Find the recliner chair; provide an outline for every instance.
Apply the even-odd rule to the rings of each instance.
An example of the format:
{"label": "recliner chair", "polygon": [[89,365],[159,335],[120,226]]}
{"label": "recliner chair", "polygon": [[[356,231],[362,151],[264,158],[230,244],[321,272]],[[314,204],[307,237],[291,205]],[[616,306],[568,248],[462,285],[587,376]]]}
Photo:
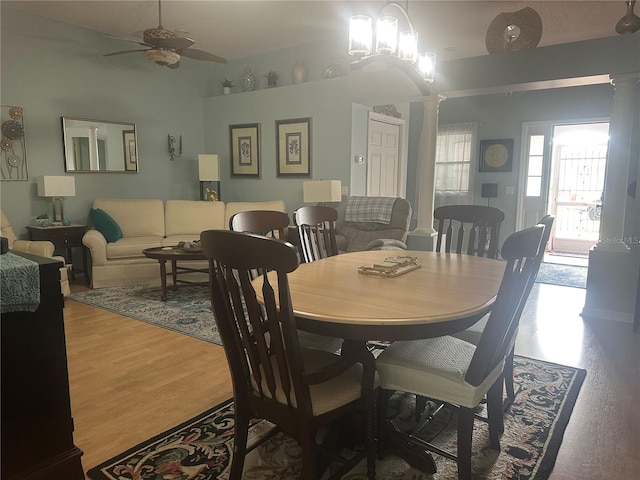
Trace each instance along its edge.
{"label": "recliner chair", "polygon": [[[3,210],[0,210],[1,215],[0,220],[0,226],[1,236],[7,238],[10,250],[38,255],[44,257],[57,259],[65,263],[65,258],[58,256],[54,256],[55,245],[49,241],[38,241],[22,240],[18,239],[10,223]],[[63,266],[60,270],[60,277],[61,291],[64,296],[70,295],[70,291],[67,268]]]}
{"label": "recliner chair", "polygon": [[369,250],[403,250],[407,248],[405,244],[408,232],[411,215],[411,206],[408,200],[398,197],[371,197],[353,196],[348,199],[345,214],[344,223],[338,227],[336,238],[339,252],[351,252]]}

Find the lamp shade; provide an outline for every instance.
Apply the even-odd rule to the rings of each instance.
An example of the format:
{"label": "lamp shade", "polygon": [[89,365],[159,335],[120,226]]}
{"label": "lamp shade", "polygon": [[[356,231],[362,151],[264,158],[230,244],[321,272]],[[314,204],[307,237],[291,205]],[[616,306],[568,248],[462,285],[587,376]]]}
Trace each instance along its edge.
{"label": "lamp shade", "polygon": [[199,181],[220,181],[219,166],[219,160],[217,154],[198,154],[198,163]]}
{"label": "lamp shade", "polygon": [[37,178],[37,188],[39,196],[48,197],[68,197],[75,196],[75,177],[71,176],[42,176]]}
{"label": "lamp shade", "polygon": [[341,180],[319,180],[317,181],[303,181],[303,199],[305,203],[310,203],[315,202],[319,203],[324,202],[337,202],[341,201]]}

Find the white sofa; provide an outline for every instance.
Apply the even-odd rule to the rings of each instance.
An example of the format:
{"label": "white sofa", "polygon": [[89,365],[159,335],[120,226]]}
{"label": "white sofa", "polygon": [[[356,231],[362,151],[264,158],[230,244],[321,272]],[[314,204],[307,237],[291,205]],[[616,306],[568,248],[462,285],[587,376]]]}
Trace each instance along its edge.
{"label": "white sofa", "polygon": [[100,232],[93,228],[87,231],[83,238],[83,244],[90,250],[92,267],[91,278],[93,288],[142,284],[160,284],[160,278],[158,261],[144,257],[142,251],[146,248],[169,245],[175,245],[180,241],[188,241],[199,240],[201,231],[212,229],[228,229],[230,216],[240,211],[253,210],[275,210],[285,212],[285,203],[280,200],[264,202],[220,202],[180,200],[132,199],[95,199],[92,208],[101,209],[107,213],[115,220],[122,231],[122,237],[114,242],[108,242]]}

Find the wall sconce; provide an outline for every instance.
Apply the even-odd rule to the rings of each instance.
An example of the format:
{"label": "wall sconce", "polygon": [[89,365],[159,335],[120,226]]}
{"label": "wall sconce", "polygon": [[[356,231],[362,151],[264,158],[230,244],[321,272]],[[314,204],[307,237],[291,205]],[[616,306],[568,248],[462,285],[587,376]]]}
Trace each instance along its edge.
{"label": "wall sconce", "polygon": [[181,157],[183,149],[182,146],[182,135],[180,135],[178,145],[176,145],[176,138],[170,134],[168,136],[168,152],[172,161],[176,158]]}
{"label": "wall sconce", "polygon": [[341,189],[341,180],[320,180],[316,181],[303,181],[303,201],[306,203],[311,203],[315,202],[319,205],[328,202],[339,202],[342,200]]}
{"label": "wall sconce", "polygon": [[[217,154],[198,154],[198,170],[200,185],[200,197],[202,200],[215,201],[220,199],[220,188],[219,160]],[[205,188],[205,182],[214,182],[217,184],[215,190],[210,190],[209,188]]]}
{"label": "wall sconce", "polygon": [[[380,13],[387,7],[395,7],[402,13],[408,25],[409,29],[398,34],[398,18],[387,15],[380,15],[376,21],[374,38],[372,18],[366,15],[355,15],[350,18],[348,54],[357,58],[351,64],[351,69],[356,70],[375,62],[382,62],[397,68],[410,77],[424,96],[430,95],[430,90],[428,85],[434,81],[436,57],[435,53],[418,53],[418,34],[414,29],[406,9],[399,4],[391,1],[381,8]],[[375,50],[373,50],[374,44],[375,37]]]}
{"label": "wall sconce", "polygon": [[48,197],[52,197],[53,211],[52,223],[64,222],[63,203],[63,197],[68,197],[75,196],[75,177],[71,176],[43,176],[37,178],[37,188],[39,196]]}

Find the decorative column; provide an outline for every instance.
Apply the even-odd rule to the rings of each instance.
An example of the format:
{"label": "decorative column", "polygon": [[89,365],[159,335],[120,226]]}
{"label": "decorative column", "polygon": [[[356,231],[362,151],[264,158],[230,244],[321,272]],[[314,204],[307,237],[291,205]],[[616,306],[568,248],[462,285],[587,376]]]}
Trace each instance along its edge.
{"label": "decorative column", "polygon": [[639,160],[631,158],[634,135],[637,135],[638,124],[634,121],[640,98],[640,73],[611,75],[611,82],[614,86],[614,95],[612,112],[610,120],[610,136],[607,160],[604,190],[604,197],[601,217],[600,240],[594,249],[604,249],[610,251],[628,251],[627,246],[623,243],[627,190],[630,162]]}
{"label": "decorative column", "polygon": [[90,170],[95,171],[99,171],[99,162],[98,139],[98,127],[90,126],[89,129],[89,150]]}
{"label": "decorative column", "polygon": [[424,98],[424,108],[423,129],[420,144],[420,161],[418,171],[419,175],[418,190],[419,205],[417,206],[418,216],[417,229],[412,233],[416,234],[429,236],[434,233],[433,224],[434,197],[435,175],[435,157],[438,123],[438,111],[440,102],[446,97],[439,95]]}
{"label": "decorative column", "polygon": [[582,316],[605,320],[617,320],[631,323],[635,306],[637,274],[637,263],[627,243],[632,243],[633,239],[625,238],[625,211],[638,215],[639,211],[627,208],[627,186],[633,179],[629,178],[631,162],[639,162],[638,154],[633,147],[640,131],[640,72],[624,74],[611,75],[611,81],[614,86],[614,94],[610,125],[610,136],[607,160],[600,230],[600,241],[589,251],[589,263],[585,304]]}

